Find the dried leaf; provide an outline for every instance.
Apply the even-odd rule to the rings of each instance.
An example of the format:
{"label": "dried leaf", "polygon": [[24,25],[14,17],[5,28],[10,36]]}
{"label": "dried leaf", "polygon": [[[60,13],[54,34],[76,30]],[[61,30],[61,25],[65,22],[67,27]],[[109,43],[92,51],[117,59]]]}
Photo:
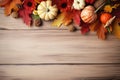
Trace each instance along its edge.
{"label": "dried leaf", "polygon": [[97,33],[99,39],[105,40],[106,38],[107,29],[103,27],[105,26],[102,24],[100,24],[98,28]]}
{"label": "dried leaf", "polygon": [[112,25],[113,29],[113,33],[116,37],[120,39],[120,18],[116,18],[114,23]]}
{"label": "dried leaf", "polygon": [[63,21],[66,15],[67,15],[66,12],[64,12],[60,14],[56,17],[58,18],[54,20],[52,24],[52,26],[60,27],[64,21]]}

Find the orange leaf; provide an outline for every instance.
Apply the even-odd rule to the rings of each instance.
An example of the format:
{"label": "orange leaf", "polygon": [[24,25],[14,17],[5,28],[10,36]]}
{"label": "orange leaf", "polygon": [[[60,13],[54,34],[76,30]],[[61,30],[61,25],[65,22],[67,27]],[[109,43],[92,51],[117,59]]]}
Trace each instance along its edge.
{"label": "orange leaf", "polygon": [[74,15],[70,12],[66,12],[66,15],[63,20],[63,24],[66,26],[70,24],[72,22],[72,18],[73,16],[71,15]]}
{"label": "orange leaf", "polygon": [[106,39],[106,34],[107,32],[106,27],[105,29],[103,24],[100,24],[98,29],[97,32],[98,38],[103,40]]}
{"label": "orange leaf", "polygon": [[[11,14],[12,11],[16,11],[16,13],[19,9],[17,5],[21,5],[22,4],[21,0],[10,0],[10,2],[5,2],[8,3],[4,5],[5,9],[5,15],[7,15],[7,16]],[[9,0],[7,0],[7,1],[8,1]],[[2,2],[2,4],[3,4],[3,3]]]}

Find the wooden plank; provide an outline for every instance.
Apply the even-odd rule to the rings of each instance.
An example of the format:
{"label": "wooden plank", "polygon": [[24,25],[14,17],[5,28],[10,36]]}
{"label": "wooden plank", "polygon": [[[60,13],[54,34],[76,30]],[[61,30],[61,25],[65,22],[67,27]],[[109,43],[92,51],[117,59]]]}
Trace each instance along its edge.
{"label": "wooden plank", "polygon": [[[40,65],[36,66],[0,66],[0,78],[1,78],[0,80],[91,80],[86,77],[96,78],[94,77],[99,78],[94,80],[113,80],[115,78],[120,77],[120,65],[115,66],[111,65],[107,66],[100,65],[100,66],[95,65],[89,66],[91,65],[84,66],[86,65],[71,65],[73,66],[65,65],[51,65],[47,66],[43,65]],[[84,79],[85,78],[87,79]],[[101,78],[103,79],[100,79]]]}
{"label": "wooden plank", "polygon": [[98,39],[94,33],[90,33],[89,35],[80,35],[80,32],[70,33],[66,30],[0,30],[0,64],[28,64],[55,63],[120,63],[120,50],[119,40],[117,39],[113,36],[109,36],[108,38],[109,39],[105,41],[99,40]]}

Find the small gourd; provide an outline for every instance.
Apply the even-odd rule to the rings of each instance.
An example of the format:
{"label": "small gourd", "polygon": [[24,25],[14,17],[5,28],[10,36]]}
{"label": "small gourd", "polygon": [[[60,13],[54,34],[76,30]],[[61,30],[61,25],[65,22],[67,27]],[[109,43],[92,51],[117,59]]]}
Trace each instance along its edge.
{"label": "small gourd", "polygon": [[37,9],[37,13],[41,19],[46,20],[46,21],[54,19],[57,15],[58,10],[56,6],[57,5],[52,5],[52,1],[50,0],[46,0],[48,1],[43,1],[38,5]]}
{"label": "small gourd", "polygon": [[74,0],[73,4],[73,8],[79,10],[83,9],[85,6],[85,0]]}
{"label": "small gourd", "polygon": [[104,14],[103,12],[100,16],[100,20],[103,24],[107,24],[105,23],[112,18],[112,15],[109,13],[104,12]]}
{"label": "small gourd", "polygon": [[87,6],[82,10],[81,15],[81,19],[86,23],[93,23],[97,18],[97,14],[95,12],[95,8],[93,6],[89,5],[90,6]]}

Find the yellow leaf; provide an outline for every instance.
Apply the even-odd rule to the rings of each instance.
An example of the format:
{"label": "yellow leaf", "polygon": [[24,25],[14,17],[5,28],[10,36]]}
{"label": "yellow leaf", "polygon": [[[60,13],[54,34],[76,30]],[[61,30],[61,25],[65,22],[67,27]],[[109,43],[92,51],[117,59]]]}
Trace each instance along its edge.
{"label": "yellow leaf", "polygon": [[52,26],[60,27],[63,23],[65,21],[63,21],[66,15],[66,12],[62,12],[64,13],[59,14],[57,18],[57,19],[54,20],[52,24]]}
{"label": "yellow leaf", "polygon": [[120,18],[116,18],[115,21],[112,26],[113,26],[113,33],[116,37],[120,39]]}

